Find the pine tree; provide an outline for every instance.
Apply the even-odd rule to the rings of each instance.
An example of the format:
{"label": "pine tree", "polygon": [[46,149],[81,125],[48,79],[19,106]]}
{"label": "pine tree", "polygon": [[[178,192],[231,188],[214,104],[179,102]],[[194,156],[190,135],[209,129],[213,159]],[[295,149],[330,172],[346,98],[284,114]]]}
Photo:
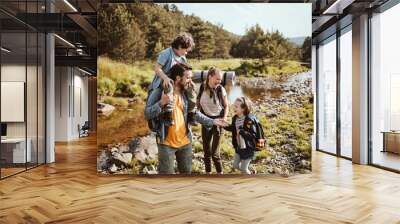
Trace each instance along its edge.
{"label": "pine tree", "polygon": [[213,57],[218,58],[228,58],[230,57],[229,53],[231,45],[229,42],[229,37],[228,37],[226,32],[224,32],[223,27],[224,26],[220,25],[218,27],[214,29],[215,37],[215,48]]}
{"label": "pine tree", "polygon": [[193,50],[191,54],[193,57],[200,58],[208,58],[212,56],[214,51],[215,46],[214,33],[213,33],[211,28],[209,27],[199,19],[198,21],[193,24],[189,31],[192,35],[196,44],[196,46]]}
{"label": "pine tree", "polygon": [[301,60],[304,62],[311,62],[311,45],[312,45],[311,41],[311,37],[306,37],[304,41],[301,48]]}
{"label": "pine tree", "polygon": [[143,34],[140,29],[139,25],[133,21],[126,4],[114,4],[112,5],[101,5],[102,9],[99,12],[99,30],[100,30],[98,39],[99,45],[99,54],[107,54],[111,58],[126,61],[131,61],[134,59],[141,59],[145,56],[144,47],[145,43]]}

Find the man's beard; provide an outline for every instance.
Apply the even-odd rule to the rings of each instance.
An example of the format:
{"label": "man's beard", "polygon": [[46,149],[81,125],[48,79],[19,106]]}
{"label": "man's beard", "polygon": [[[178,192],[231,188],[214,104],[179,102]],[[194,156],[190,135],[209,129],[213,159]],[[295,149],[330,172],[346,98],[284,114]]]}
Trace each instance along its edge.
{"label": "man's beard", "polygon": [[187,86],[185,82],[181,81],[179,82],[178,83],[178,87],[182,90],[186,89],[186,85]]}

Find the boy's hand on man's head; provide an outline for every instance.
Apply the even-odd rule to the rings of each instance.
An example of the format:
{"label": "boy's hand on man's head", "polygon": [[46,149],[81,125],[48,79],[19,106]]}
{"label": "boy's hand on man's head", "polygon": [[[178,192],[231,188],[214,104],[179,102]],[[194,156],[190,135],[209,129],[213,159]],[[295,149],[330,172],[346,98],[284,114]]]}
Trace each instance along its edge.
{"label": "boy's hand on man's head", "polygon": [[173,80],[168,77],[165,77],[163,80],[163,88],[169,88],[173,86]]}

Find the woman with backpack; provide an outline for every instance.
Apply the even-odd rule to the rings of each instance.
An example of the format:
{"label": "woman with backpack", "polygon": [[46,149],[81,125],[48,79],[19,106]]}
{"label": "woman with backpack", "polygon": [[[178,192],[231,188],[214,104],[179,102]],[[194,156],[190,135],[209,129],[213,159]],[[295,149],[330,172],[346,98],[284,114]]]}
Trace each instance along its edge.
{"label": "woman with backpack", "polygon": [[232,144],[235,149],[235,153],[233,165],[233,168],[241,171],[242,174],[251,174],[248,168],[255,155],[255,151],[263,149],[265,142],[264,137],[264,133],[261,125],[255,115],[251,114],[251,102],[248,98],[244,97],[240,97],[235,100],[233,106],[233,110],[234,114],[231,125],[224,128],[228,131],[232,132]]}
{"label": "woman with backpack", "polygon": [[[228,110],[228,102],[227,93],[225,89],[221,84],[222,80],[222,76],[221,71],[215,68],[216,67],[212,67],[208,70],[207,77],[205,82],[201,84],[199,93],[197,97],[197,106],[200,111],[208,117],[213,119],[220,118],[227,120]],[[219,149],[222,136],[222,128],[214,126],[210,129],[210,128],[202,125],[202,136],[204,155],[204,160],[206,172],[207,174],[211,174],[211,160],[213,161],[217,174],[223,174],[222,166]]]}

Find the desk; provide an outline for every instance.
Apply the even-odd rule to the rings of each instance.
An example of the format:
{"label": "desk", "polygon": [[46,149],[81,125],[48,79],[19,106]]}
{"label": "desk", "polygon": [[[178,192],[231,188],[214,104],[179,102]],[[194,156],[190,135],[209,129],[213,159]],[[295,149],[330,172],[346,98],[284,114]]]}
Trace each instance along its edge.
{"label": "desk", "polygon": [[400,132],[398,131],[385,131],[380,133],[383,133],[383,148],[382,152],[390,152],[398,154],[400,154]]}
{"label": "desk", "polygon": [[25,138],[8,138],[4,139],[1,139],[1,159],[5,160],[5,163],[20,163],[31,162],[31,139],[28,138],[26,142],[28,142],[27,147],[26,153],[25,150]]}

